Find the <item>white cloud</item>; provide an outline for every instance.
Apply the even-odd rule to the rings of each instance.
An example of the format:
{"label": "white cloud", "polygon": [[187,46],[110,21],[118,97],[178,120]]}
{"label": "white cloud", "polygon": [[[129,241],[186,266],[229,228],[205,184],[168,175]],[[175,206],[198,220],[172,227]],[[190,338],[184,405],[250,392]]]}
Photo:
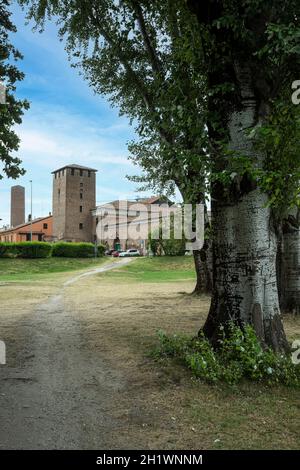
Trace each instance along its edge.
{"label": "white cloud", "polygon": [[93,165],[99,169],[103,164],[133,166],[127,158],[128,152],[126,146],[128,127],[123,121],[110,123],[106,126],[98,126],[96,121],[85,119],[77,114],[71,114],[59,107],[35,106],[33,110],[28,115],[24,123],[18,131],[21,141],[19,154],[24,163],[35,163],[52,171],[58,166],[73,163]]}

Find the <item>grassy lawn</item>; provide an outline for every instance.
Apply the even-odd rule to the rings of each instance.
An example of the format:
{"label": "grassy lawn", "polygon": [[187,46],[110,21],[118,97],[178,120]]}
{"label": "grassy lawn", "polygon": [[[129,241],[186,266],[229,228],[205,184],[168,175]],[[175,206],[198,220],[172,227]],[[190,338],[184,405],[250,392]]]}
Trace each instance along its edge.
{"label": "grassy lawn", "polygon": [[89,268],[92,268],[101,264],[107,259],[104,258],[92,259],[86,258],[56,258],[34,259],[14,259],[0,258],[0,281],[11,281],[28,280],[36,278],[43,275],[73,271]]}
{"label": "grassy lawn", "polygon": [[103,275],[106,278],[110,280],[120,281],[147,282],[157,282],[186,281],[195,279],[195,274],[193,257],[188,256],[180,257],[165,257],[137,258],[128,265],[108,272]]}

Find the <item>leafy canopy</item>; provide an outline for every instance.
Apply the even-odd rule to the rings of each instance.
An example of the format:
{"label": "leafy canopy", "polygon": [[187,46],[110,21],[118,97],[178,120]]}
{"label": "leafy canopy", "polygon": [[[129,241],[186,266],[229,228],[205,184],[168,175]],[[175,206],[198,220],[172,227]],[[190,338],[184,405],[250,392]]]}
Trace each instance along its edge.
{"label": "leafy canopy", "polygon": [[[24,74],[20,72],[14,63],[16,61],[22,59],[22,54],[10,43],[9,34],[16,32],[16,28],[11,21],[10,17],[11,15],[8,9],[11,2],[8,0],[2,0],[0,6],[0,84],[3,90],[5,86],[5,103],[0,103],[0,157],[3,167],[3,172],[7,177],[16,178],[26,172],[20,167],[21,161],[18,157],[14,156],[13,152],[18,151],[20,140],[14,129],[15,125],[21,123],[21,118],[25,109],[29,109],[29,103],[25,100],[19,100],[15,97],[16,83],[24,78]],[[0,171],[0,180],[3,176]]]}

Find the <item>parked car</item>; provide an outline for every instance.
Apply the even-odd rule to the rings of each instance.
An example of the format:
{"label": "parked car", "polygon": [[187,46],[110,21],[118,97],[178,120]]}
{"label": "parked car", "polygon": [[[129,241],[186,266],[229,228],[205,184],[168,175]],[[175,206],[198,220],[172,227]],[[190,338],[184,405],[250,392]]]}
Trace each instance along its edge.
{"label": "parked car", "polygon": [[129,257],[140,256],[140,254],[139,250],[131,248],[126,251],[120,253],[119,256],[122,257]]}
{"label": "parked car", "polygon": [[122,251],[114,251],[112,254],[113,257],[117,257],[122,256],[120,255],[126,252]]}

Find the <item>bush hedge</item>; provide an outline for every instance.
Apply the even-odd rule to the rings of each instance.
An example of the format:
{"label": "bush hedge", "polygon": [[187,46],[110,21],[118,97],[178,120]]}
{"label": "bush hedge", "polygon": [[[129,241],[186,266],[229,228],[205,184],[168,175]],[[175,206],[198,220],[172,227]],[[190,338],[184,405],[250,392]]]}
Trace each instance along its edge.
{"label": "bush hedge", "polygon": [[[59,257],[69,257],[73,258],[75,257],[82,258],[86,258],[95,256],[95,245],[91,243],[80,243],[62,242],[58,242],[53,245],[53,249],[52,256]],[[105,249],[104,245],[97,245],[97,256],[103,256]]]}
{"label": "bush hedge", "polygon": [[17,253],[16,252],[16,247],[14,243],[4,242],[0,242],[0,257],[4,258],[15,257]]}
{"label": "bush hedge", "polygon": [[1,242],[0,245],[0,257],[12,258],[16,257],[25,258],[46,258],[51,256],[52,249],[52,245],[49,243],[35,241],[31,242],[20,242],[16,243],[6,242],[5,243]]}
{"label": "bush hedge", "polygon": [[[32,241],[34,242],[20,242],[16,243],[8,242],[0,242],[0,258],[46,258],[52,256],[58,257],[83,258],[91,257],[95,256],[95,245],[91,243],[76,243],[60,242],[52,244],[51,243]],[[103,256],[105,252],[105,245],[97,245],[97,256]]]}
{"label": "bush hedge", "polygon": [[22,242],[16,243],[17,256],[23,258],[47,258],[51,256],[52,250],[52,246],[50,243],[34,241],[32,242]]}

